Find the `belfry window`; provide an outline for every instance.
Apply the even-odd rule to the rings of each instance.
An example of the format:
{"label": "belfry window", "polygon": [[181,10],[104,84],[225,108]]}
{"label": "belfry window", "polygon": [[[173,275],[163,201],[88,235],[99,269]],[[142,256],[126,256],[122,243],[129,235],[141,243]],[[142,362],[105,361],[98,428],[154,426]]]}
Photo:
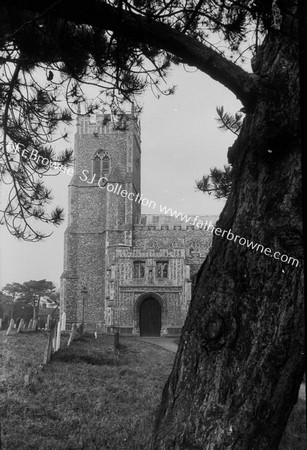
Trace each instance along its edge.
{"label": "belfry window", "polygon": [[101,173],[101,160],[99,156],[97,154],[94,159],[93,166],[93,175],[96,175],[96,177],[100,177]]}
{"label": "belfry window", "polygon": [[108,155],[104,155],[102,159],[102,171],[103,175],[108,174],[110,170],[110,159]]}
{"label": "belfry window", "polygon": [[110,173],[110,158],[107,152],[103,150],[99,150],[96,154],[93,161],[93,175],[96,175],[96,177],[100,177],[102,175],[104,176]]}
{"label": "belfry window", "polygon": [[168,261],[157,261],[156,264],[156,277],[159,278],[168,278]]}

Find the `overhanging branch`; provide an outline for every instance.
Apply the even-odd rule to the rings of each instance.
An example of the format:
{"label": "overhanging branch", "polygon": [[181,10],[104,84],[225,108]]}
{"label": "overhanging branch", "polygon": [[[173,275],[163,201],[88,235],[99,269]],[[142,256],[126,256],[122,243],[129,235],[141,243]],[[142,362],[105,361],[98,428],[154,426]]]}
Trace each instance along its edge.
{"label": "overhanging branch", "polygon": [[114,32],[138,43],[144,43],[175,55],[185,64],[195,67],[223,85],[233,92],[244,105],[250,105],[256,94],[255,90],[260,81],[256,75],[250,74],[208,46],[185,34],[172,28],[168,25],[144,17],[133,13],[117,9],[101,0],[90,0],[79,2],[72,0],[64,0],[55,2],[51,0],[0,0],[0,5],[4,4],[11,8],[13,7],[30,11],[40,14],[47,10],[49,14],[66,19],[77,24],[86,24]]}

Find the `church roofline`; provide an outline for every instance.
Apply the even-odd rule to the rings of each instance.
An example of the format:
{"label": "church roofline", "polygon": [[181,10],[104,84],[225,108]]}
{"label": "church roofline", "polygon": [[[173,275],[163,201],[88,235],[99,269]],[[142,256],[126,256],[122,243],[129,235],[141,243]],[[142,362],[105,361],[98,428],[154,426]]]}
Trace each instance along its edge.
{"label": "church roofline", "polygon": [[178,218],[170,216],[165,215],[147,214],[141,214],[140,218],[138,223],[134,224],[135,229],[143,227],[151,227],[155,226],[157,230],[158,229],[164,226],[171,226],[169,227],[177,226],[181,226],[182,229],[185,229],[194,225],[199,221],[201,221],[204,223],[210,223],[214,226],[219,217],[218,215],[209,215],[205,216],[191,215],[186,214],[186,215],[182,213],[181,217],[185,217],[189,220],[182,220]]}

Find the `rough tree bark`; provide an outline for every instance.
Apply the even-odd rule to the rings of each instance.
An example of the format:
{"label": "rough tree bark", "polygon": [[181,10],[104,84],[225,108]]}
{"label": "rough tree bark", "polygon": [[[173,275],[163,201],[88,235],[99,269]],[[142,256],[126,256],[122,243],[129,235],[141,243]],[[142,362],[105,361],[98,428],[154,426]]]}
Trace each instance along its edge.
{"label": "rough tree bark", "polygon": [[290,413],[296,399],[303,372],[303,290],[301,186],[301,166],[299,116],[299,81],[296,27],[289,16],[285,16],[281,30],[272,30],[259,51],[253,66],[258,75],[265,78],[272,86],[271,90],[263,90],[252,113],[247,115],[240,135],[228,155],[234,171],[234,179],[232,191],[218,222],[217,226],[281,252],[299,258],[299,267],[289,265],[218,236],[214,236],[212,249],[199,273],[196,289],[182,333],[173,370],[164,389],[162,401],[156,422],[152,449],[250,449],[277,449]]}

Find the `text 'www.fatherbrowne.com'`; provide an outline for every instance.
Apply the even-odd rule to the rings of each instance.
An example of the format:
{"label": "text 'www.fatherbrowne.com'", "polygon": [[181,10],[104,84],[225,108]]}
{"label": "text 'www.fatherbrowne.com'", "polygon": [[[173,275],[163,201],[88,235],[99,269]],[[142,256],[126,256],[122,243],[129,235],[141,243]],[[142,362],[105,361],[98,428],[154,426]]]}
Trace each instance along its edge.
{"label": "text 'www.fatherbrowne.com'", "polygon": [[[278,251],[273,252],[271,248],[265,247],[261,244],[250,240],[242,236],[233,233],[231,229],[227,230],[223,230],[219,227],[215,227],[210,221],[202,221],[199,216],[189,216],[166,206],[159,204],[159,213],[161,213],[175,218],[194,226],[199,229],[209,232],[217,236],[226,237],[227,240],[235,242],[242,246],[246,246],[248,249],[255,250],[267,256],[296,267],[299,265],[299,260],[291,256],[289,256]],[[85,181],[89,184],[93,184],[96,181],[98,187],[106,190],[122,197],[141,204],[154,210],[157,210],[157,203],[154,201],[147,198],[141,194],[127,191],[119,183],[113,184],[109,182],[108,178],[104,176],[97,179],[95,174],[91,179],[88,178],[89,170],[83,170],[79,180]]]}

